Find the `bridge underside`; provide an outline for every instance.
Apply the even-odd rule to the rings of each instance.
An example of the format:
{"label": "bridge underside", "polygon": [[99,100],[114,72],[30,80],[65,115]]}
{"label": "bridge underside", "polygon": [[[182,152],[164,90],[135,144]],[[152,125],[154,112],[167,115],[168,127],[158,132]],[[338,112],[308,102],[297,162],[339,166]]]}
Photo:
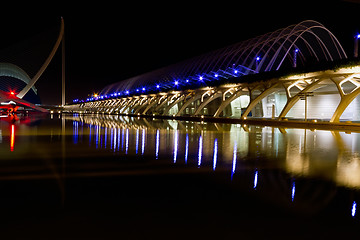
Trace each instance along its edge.
{"label": "bridge underside", "polygon": [[73,112],[92,113],[148,115],[153,116],[204,116],[234,118],[244,119],[249,118],[264,118],[281,120],[288,119],[297,119],[318,120],[334,122],[345,121],[360,121],[360,66],[340,69],[335,71],[331,70],[315,72],[249,83],[241,83],[227,84],[216,87],[205,87],[197,89],[181,91],[159,92],[161,93],[102,100],[64,106],[65,110]]}

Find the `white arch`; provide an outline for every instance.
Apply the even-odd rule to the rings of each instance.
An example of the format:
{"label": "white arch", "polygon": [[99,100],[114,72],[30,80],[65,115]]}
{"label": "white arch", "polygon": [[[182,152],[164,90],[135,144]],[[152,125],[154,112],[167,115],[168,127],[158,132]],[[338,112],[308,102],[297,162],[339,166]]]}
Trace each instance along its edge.
{"label": "white arch", "polygon": [[42,66],[36,74],[31,80],[24,88],[24,89],[17,94],[18,99],[19,98],[23,98],[26,93],[31,89],[40,77],[47,67],[51,61],[57,50],[59,46],[63,39],[64,31],[64,22],[62,17],[61,20],[61,25],[59,35],[57,40],[50,54]]}

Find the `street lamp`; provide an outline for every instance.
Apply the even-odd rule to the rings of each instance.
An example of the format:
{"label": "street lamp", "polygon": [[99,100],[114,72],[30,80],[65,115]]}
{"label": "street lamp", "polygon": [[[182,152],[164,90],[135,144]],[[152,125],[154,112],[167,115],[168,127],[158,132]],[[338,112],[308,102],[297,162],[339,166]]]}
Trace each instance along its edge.
{"label": "street lamp", "polygon": [[261,59],[260,56],[257,56],[256,59],[256,70],[258,73],[258,66]]}
{"label": "street lamp", "polygon": [[297,66],[297,55],[299,51],[299,50],[297,47],[294,51],[293,66],[295,69]]}
{"label": "street lamp", "polygon": [[356,34],[354,38],[354,58],[357,58],[358,56],[358,42],[360,38],[360,34]]}

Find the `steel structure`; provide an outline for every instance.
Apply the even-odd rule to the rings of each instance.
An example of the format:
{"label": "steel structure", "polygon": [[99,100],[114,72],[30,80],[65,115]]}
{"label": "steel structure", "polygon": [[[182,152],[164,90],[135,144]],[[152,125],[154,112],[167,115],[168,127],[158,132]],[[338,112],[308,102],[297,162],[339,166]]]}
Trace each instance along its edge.
{"label": "steel structure", "polygon": [[297,24],[262,35],[198,56],[188,60],[125,80],[107,86],[101,91],[99,96],[106,97],[122,95],[130,95],[144,93],[151,91],[166,91],[182,85],[191,87],[191,85],[209,81],[218,81],[224,78],[234,77],[268,71],[279,70],[283,65],[297,66],[308,61],[332,61],[336,59],[340,59],[347,58],[346,54],[342,47],[334,35],[320,23],[312,20],[307,20]]}
{"label": "steel structure", "polygon": [[[220,81],[225,78],[267,71],[275,71],[285,64],[299,65],[307,61],[331,61],[347,57],[343,49],[333,34],[320,24],[314,21],[305,21],[298,24],[209,53],[169,67],[158,70],[108,86],[96,100],[64,106],[69,111],[95,113],[122,114],[177,116],[197,116],[228,117],[245,119],[249,117],[271,118],[279,121],[290,118],[314,121],[320,120],[332,122],[347,121],[360,121],[360,70],[360,66],[345,67],[334,70],[319,71],[248,82],[241,81],[230,84],[219,84],[215,87],[211,86],[206,86],[191,88],[179,91],[169,85],[190,83],[190,81]],[[149,88],[153,84],[167,85],[171,90],[137,94],[130,95],[130,87],[139,87]]]}
{"label": "steel structure", "polygon": [[[31,80],[31,79],[25,71],[19,67],[13,64],[9,63],[0,63],[0,76],[12,77],[20,80],[26,84],[28,84]],[[34,85],[29,88],[29,90],[32,89],[35,94],[37,94],[37,90]]]}

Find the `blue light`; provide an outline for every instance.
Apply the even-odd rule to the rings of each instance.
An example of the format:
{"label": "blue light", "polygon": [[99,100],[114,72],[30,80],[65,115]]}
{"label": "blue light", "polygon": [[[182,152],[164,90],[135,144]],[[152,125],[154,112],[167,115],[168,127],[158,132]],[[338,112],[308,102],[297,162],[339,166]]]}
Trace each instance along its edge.
{"label": "blue light", "polygon": [[156,88],[159,89],[160,87],[159,83],[158,85],[157,83]]}
{"label": "blue light", "polygon": [[261,59],[258,55],[256,58],[256,61],[259,61]]}
{"label": "blue light", "polygon": [[147,89],[144,87],[143,86],[142,91],[145,91]]}
{"label": "blue light", "polygon": [[187,164],[188,157],[189,145],[189,138],[188,134],[186,134],[185,149],[185,164]]}
{"label": "blue light", "polygon": [[189,79],[186,79],[186,83],[190,82],[189,81]]}
{"label": "blue light", "polygon": [[180,82],[176,81],[173,83],[177,86],[179,83]]}
{"label": "blue light", "polygon": [[136,135],[135,150],[136,154],[138,154],[138,150],[139,140],[139,129],[136,129]]}
{"label": "blue light", "polygon": [[357,34],[356,37],[358,39],[360,39],[360,34]]}
{"label": "blue light", "polygon": [[174,154],[173,158],[173,162],[176,163],[178,150],[178,134],[177,130],[175,130],[174,135],[174,143],[173,156]]}
{"label": "blue light", "polygon": [[217,72],[215,75],[214,73],[214,77],[217,78],[218,76]]}
{"label": "blue light", "polygon": [[217,138],[215,138],[214,143],[213,159],[213,171],[215,171],[217,163],[217,155],[218,149]]}
{"label": "blue light", "polygon": [[355,217],[356,211],[356,203],[354,200],[352,207],[351,213],[352,217]]}
{"label": "blue light", "polygon": [[141,154],[144,155],[145,147],[145,128],[143,128],[142,131],[142,147]]}
{"label": "blue light", "polygon": [[234,73],[237,74],[238,72],[238,70],[234,70]]}
{"label": "blue light", "polygon": [[291,199],[292,197],[292,203],[294,201],[295,193],[295,182],[293,182],[292,189],[292,194]]}
{"label": "blue light", "polygon": [[201,82],[203,80],[203,76],[200,76],[199,79]]}
{"label": "blue light", "polygon": [[298,53],[299,51],[298,47],[297,49],[296,47],[295,52]]}
{"label": "blue light", "polygon": [[256,190],[258,182],[258,171],[256,170],[254,178],[254,183],[253,188]]}
{"label": "blue light", "polygon": [[127,89],[126,94],[129,94],[129,91]]}
{"label": "blue light", "polygon": [[136,92],[139,92],[139,89],[136,89]]}

